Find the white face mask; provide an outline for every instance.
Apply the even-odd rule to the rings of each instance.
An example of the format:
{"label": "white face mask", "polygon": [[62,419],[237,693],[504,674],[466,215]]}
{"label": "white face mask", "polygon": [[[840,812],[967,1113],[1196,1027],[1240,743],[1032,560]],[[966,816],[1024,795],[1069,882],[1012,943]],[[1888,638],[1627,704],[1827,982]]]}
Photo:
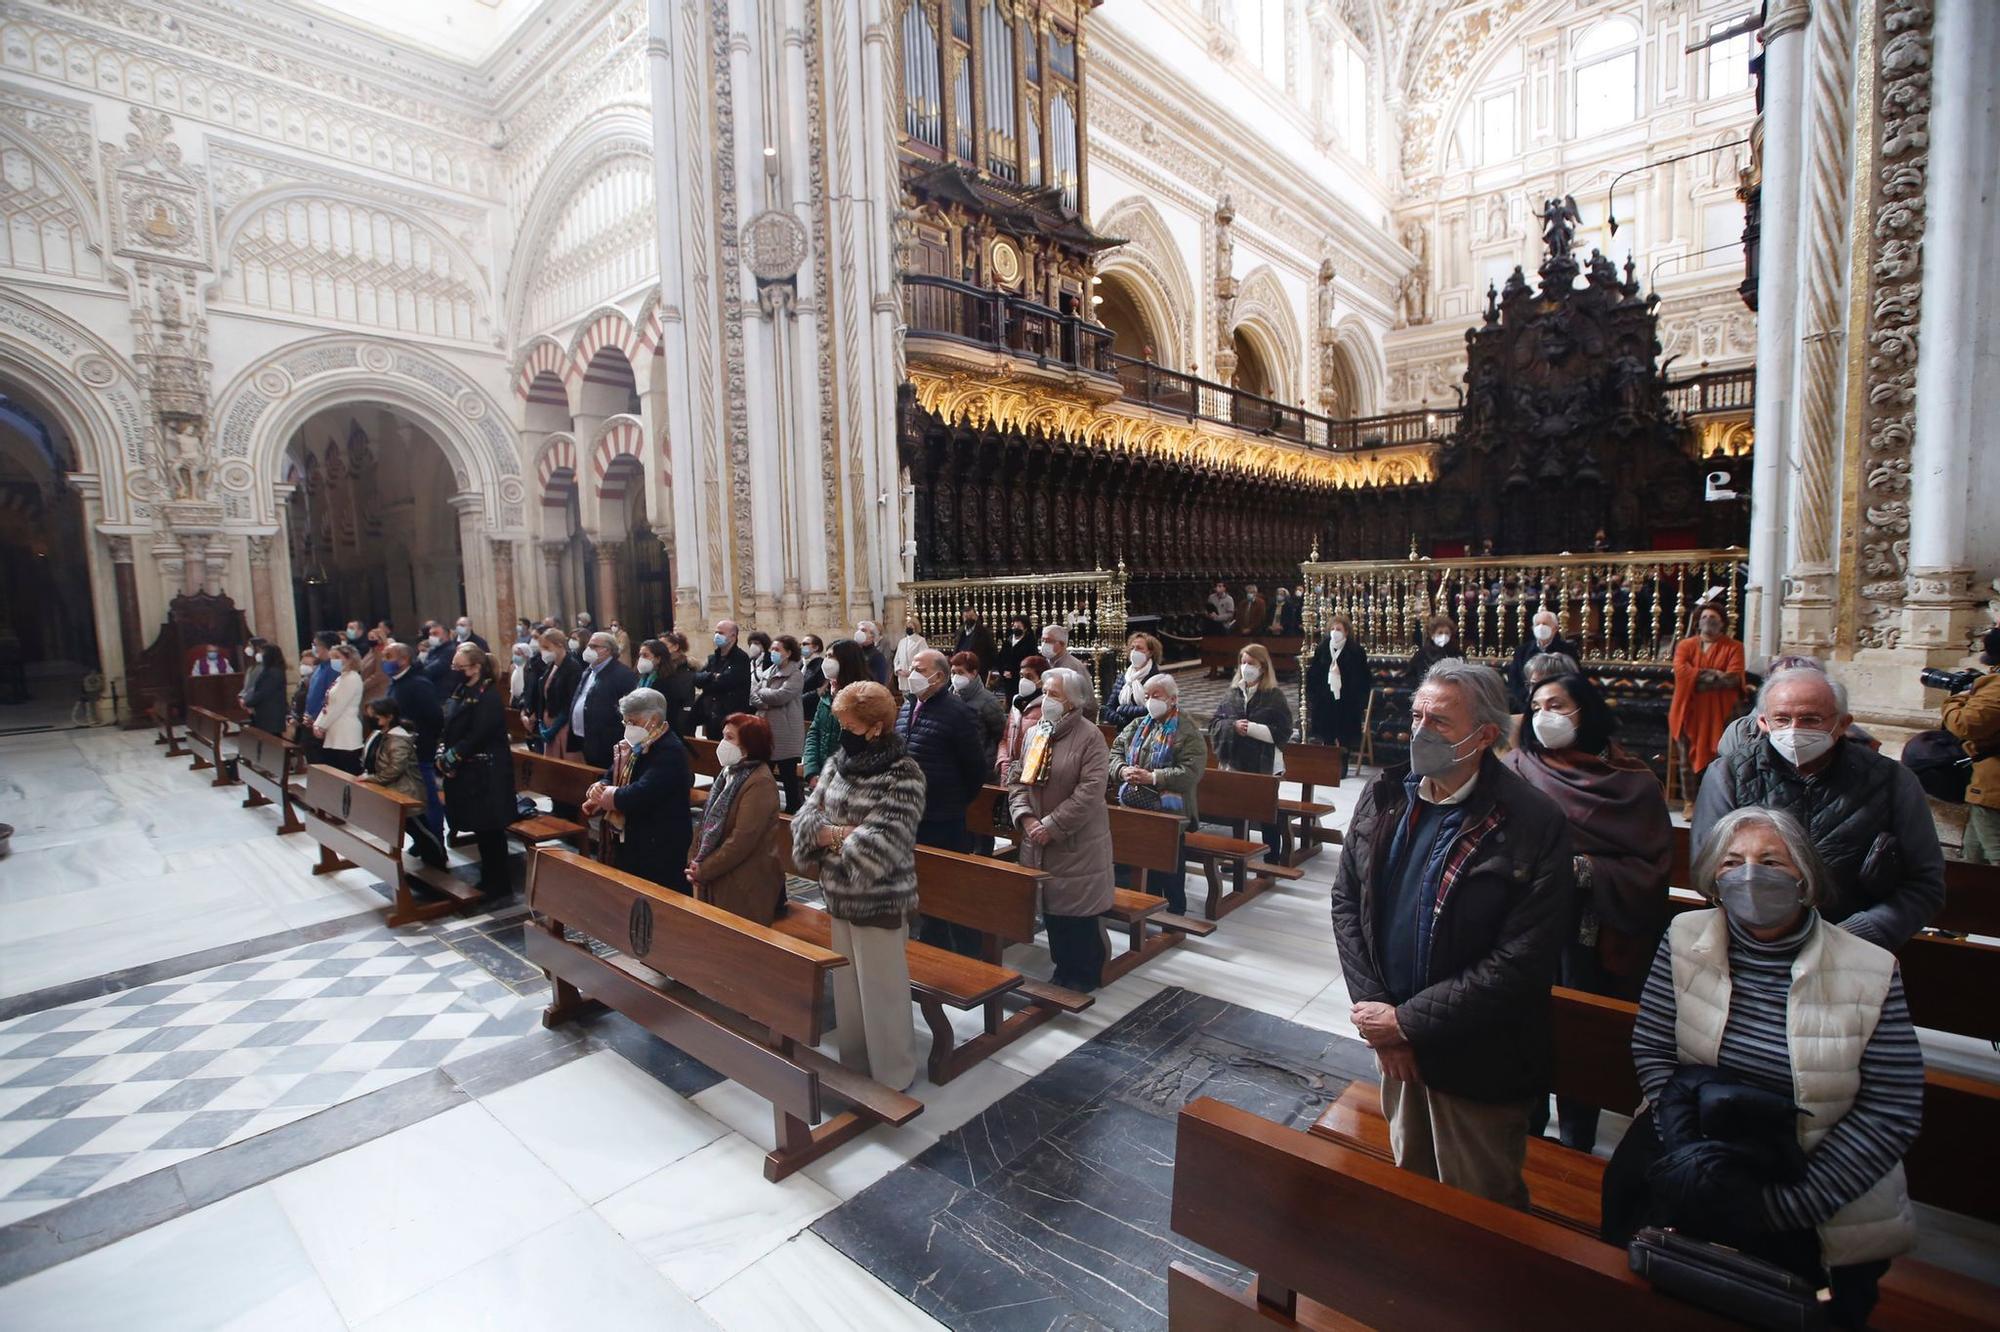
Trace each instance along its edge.
{"label": "white face mask", "polygon": [[556,659],[556,652],[552,649],[542,649],[539,654],[541,659],[545,665],[553,665]]}
{"label": "white face mask", "polygon": [[1538,643],[1548,643],[1554,636],[1554,627],[1543,624],[1538,624],[1533,627],[1533,635]]}
{"label": "white face mask", "polygon": [[914,696],[922,693],[928,688],[929,682],[927,678],[919,672],[912,670],[901,682],[902,689],[906,694]]}
{"label": "white face mask", "polygon": [[649,656],[641,656],[638,660],[638,666],[641,674],[652,673],[657,669],[657,663],[655,659]]}
{"label": "white face mask", "polygon": [[628,744],[636,746],[645,741],[648,735],[648,730],[645,726],[631,723],[627,723],[623,729],[624,738]]}
{"label": "white face mask", "polygon": [[1065,706],[1061,701],[1053,699],[1045,699],[1042,705],[1041,716],[1042,721],[1053,724],[1059,721],[1065,712]]}
{"label": "white face mask", "polygon": [[1537,738],[1546,748],[1559,749],[1568,747],[1575,741],[1578,729],[1573,719],[1564,713],[1548,710],[1534,712],[1532,723]]}
{"label": "white face mask", "polygon": [[1052,663],[1063,654],[1063,647],[1043,639],[1040,645],[1040,654]]}
{"label": "white face mask", "polygon": [[578,651],[579,643],[576,638],[572,637],[567,640],[567,647],[569,651],[573,652]]}
{"label": "white face mask", "polygon": [[864,647],[872,645],[875,637],[872,632],[857,629],[854,635],[855,640]]}
{"label": "white face mask", "polygon": [[1432,641],[1436,647],[1441,648],[1447,647],[1451,640],[1450,635],[1445,633],[1440,633],[1432,635]]}
{"label": "white face mask", "polygon": [[299,664],[299,673],[301,677],[308,677],[314,672],[315,664],[310,660],[302,660]]}
{"label": "white face mask", "polygon": [[1240,668],[1241,677],[1244,683],[1254,685],[1261,679],[1262,671],[1261,666],[1254,664],[1243,664]]}
{"label": "white face mask", "polygon": [[840,667],[838,659],[828,657],[822,665],[823,678],[829,681],[837,681],[840,674]]}
{"label": "white face mask", "polygon": [[1128,653],[1128,662],[1133,669],[1143,669],[1150,661],[1149,655],[1145,651],[1134,649]]}
{"label": "white face mask", "polygon": [[1830,732],[1792,727],[1769,732],[1769,738],[1774,748],[1795,768],[1809,764],[1824,756],[1833,746],[1834,738]]}
{"label": "white face mask", "polygon": [[1146,710],[1150,717],[1157,720],[1163,718],[1174,706],[1171,700],[1161,697],[1149,697],[1146,701]]}
{"label": "white face mask", "polygon": [[961,693],[970,691],[975,684],[975,680],[973,676],[961,673],[954,673],[951,678],[953,689]]}
{"label": "white face mask", "polygon": [[1017,697],[1026,698],[1033,696],[1039,688],[1039,682],[1024,675],[1017,683]]}
{"label": "white face mask", "polygon": [[716,750],[716,756],[719,764],[724,767],[732,767],[741,762],[744,756],[741,747],[734,742],[725,739],[717,743]]}
{"label": "white face mask", "polygon": [[582,660],[587,665],[592,665],[596,663],[599,658],[598,651],[593,647],[584,649],[582,656]]}
{"label": "white face mask", "polygon": [[1337,629],[1329,631],[1328,638],[1329,646],[1335,653],[1343,649],[1347,641],[1345,632]]}

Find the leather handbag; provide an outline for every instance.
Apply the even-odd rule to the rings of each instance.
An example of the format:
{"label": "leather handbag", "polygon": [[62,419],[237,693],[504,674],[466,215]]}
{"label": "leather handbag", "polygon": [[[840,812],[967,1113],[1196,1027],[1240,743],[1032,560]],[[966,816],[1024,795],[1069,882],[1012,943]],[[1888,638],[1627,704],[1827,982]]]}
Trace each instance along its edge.
{"label": "leather handbag", "polygon": [[1662,1292],[1751,1326],[1778,1332],[1819,1332],[1829,1326],[1826,1307],[1814,1285],[1790,1270],[1722,1245],[1695,1239],[1670,1229],[1647,1227],[1638,1231],[1627,1249],[1631,1270]]}

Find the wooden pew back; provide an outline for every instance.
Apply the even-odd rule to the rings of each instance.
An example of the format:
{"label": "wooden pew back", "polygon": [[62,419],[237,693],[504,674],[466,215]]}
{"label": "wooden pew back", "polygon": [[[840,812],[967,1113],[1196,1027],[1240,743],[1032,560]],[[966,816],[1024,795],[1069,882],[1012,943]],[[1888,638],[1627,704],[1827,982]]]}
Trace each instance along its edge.
{"label": "wooden pew back", "polygon": [[[915,849],[919,908],[923,914],[976,930],[1006,944],[1033,941],[1037,927],[1040,871],[996,859],[919,846]],[[793,855],[790,815],[779,815],[779,856],[786,874],[811,880],[818,876],[798,864]]]}
{"label": "wooden pew back", "polygon": [[327,818],[340,821],[354,831],[368,835],[399,861],[405,822],[411,813],[424,811],[425,802],[321,764],[308,766],[304,800],[310,809]]}
{"label": "wooden pew back", "polygon": [[1302,637],[1262,635],[1214,634],[1198,639],[1197,650],[1199,659],[1204,668],[1234,671],[1242,651],[1254,642],[1265,646],[1271,658],[1274,669],[1281,675],[1295,675],[1304,641]]}
{"label": "wooden pew back", "polygon": [[602,778],[602,770],[578,760],[536,754],[522,748],[509,750],[516,793],[543,795],[558,804],[581,805],[590,786]]}
{"label": "wooden pew back", "polygon": [[1338,788],[1345,769],[1345,758],[1342,746],[1303,742],[1292,742],[1281,747],[1284,758],[1284,779],[1301,784],[1303,798],[1311,801],[1313,789],[1320,786]]}
{"label": "wooden pew back", "polygon": [[281,737],[246,725],[236,733],[238,766],[246,767],[269,782],[283,783],[293,771],[293,756],[298,747]]}
{"label": "wooden pew back", "polygon": [[689,754],[691,767],[694,776],[713,779],[719,775],[721,766],[716,756],[717,741],[697,736],[680,737]]}
{"label": "wooden pew back", "polygon": [[1271,775],[1210,768],[1204,771],[1197,792],[1198,807],[1205,820],[1256,825],[1275,823],[1278,817],[1279,779]]}
{"label": "wooden pew back", "polygon": [[[1108,804],[1107,812],[1113,845],[1113,861],[1118,865],[1148,870],[1174,871],[1180,868],[1182,821],[1172,815]],[[1014,840],[1017,831],[1004,820],[1007,793],[1003,787],[988,784],[968,805],[967,824],[974,835]]]}
{"label": "wooden pew back", "polygon": [[235,776],[223,751],[223,741],[229,735],[232,718],[220,711],[202,706],[189,706],[187,720],[190,740],[194,753],[191,771],[216,770],[212,785],[223,786],[236,784],[240,779]]}

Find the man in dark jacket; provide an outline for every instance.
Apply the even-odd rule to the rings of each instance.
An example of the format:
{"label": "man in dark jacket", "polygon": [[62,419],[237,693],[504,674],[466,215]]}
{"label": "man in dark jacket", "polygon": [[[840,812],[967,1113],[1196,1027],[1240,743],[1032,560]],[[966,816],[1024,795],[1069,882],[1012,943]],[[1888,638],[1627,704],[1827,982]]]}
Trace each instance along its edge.
{"label": "man in dark jacket", "polygon": [[584,670],[568,712],[569,744],[580,751],[585,762],[602,769],[610,764],[613,748],[623,734],[617,706],[624,696],[639,686],[636,672],[619,659],[615,638],[608,632],[593,633],[582,655]]}
{"label": "man in dark jacket", "polygon": [[[916,654],[909,676],[902,683],[905,698],[895,726],[910,756],[924,772],[926,780],[925,807],[915,835],[917,844],[963,853],[973,852],[974,842],[965,820],[967,806],[993,771],[986,761],[977,715],[948,687],[949,665],[944,653],[929,648]],[[919,929],[922,941],[968,955],[978,955],[979,933],[943,921],[926,918]]]}
{"label": "man in dark jacket", "polygon": [[751,665],[749,657],[738,645],[739,626],[732,619],[717,622],[712,635],[714,650],[704,666],[695,675],[695,683],[702,693],[695,709],[707,738],[720,741],[728,715],[748,711],[751,682]]}
{"label": "man in dark jacket", "polygon": [[1530,692],[1527,685],[1525,671],[1528,662],[1540,654],[1563,654],[1580,663],[1582,659],[1580,648],[1559,635],[1557,617],[1554,612],[1544,609],[1536,612],[1533,617],[1530,633],[1515,651],[1506,672],[1510,705],[1513,712],[1525,713],[1528,708]]}
{"label": "man in dark jacket", "polygon": [[979,674],[982,680],[987,672],[994,668],[997,650],[992,633],[984,624],[978,612],[967,609],[962,616],[962,631],[955,646],[953,655],[959,652],[970,652],[979,658]]}
{"label": "man in dark jacket", "polygon": [[396,702],[402,723],[411,732],[416,756],[426,791],[425,822],[441,842],[444,835],[444,809],[435,768],[435,758],[442,721],[442,705],[436,690],[428,678],[413,666],[409,646],[391,641],[380,649],[383,673],[389,677],[389,696]]}
{"label": "man in dark jacket", "polygon": [[1803,823],[1829,873],[1818,906],[1820,916],[1885,949],[1897,950],[1933,918],[1945,901],[1944,862],[1928,802],[1913,771],[1850,737],[1844,688],[1820,671],[1797,668],[1773,673],[1759,695],[1759,740],[1711,763],[1704,772],[1690,831],[1690,847],[1697,855],[1714,823],[1732,809],[1753,805],[1785,810]]}
{"label": "man in dark jacket", "polygon": [[1412,700],[1411,767],[1387,769],[1364,793],[1347,835],[1332,896],[1333,925],[1356,1028],[1376,1052],[1383,1070],[1382,1101],[1398,1166],[1519,1209],[1529,1202],[1522,1171],[1531,1101],[1546,1096],[1553,1065],[1548,1000],[1564,935],[1574,921],[1572,856],[1567,821],[1556,805],[1490,756],[1509,723],[1502,677],[1488,667],[1448,658],[1434,665]]}

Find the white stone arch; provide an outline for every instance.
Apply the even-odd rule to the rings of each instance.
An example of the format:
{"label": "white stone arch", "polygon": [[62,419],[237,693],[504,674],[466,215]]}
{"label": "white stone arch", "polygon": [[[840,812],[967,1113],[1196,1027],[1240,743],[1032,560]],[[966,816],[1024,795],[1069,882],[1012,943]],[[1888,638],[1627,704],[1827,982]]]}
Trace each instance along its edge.
{"label": "white stone arch", "polygon": [[1098,274],[1117,278],[1134,296],[1157,337],[1155,350],[1161,364],[1169,369],[1184,370],[1192,346],[1196,303],[1192,282],[1171,234],[1153,202],[1141,196],[1127,196],[1102,213],[1095,227],[1101,234],[1124,239],[1125,244],[1100,256],[1096,266]]}
{"label": "white stone arch", "polygon": [[1264,357],[1274,379],[1272,397],[1291,404],[1297,402],[1303,336],[1291,301],[1270,265],[1260,265],[1241,280],[1230,333],[1243,332]]}
{"label": "white stone arch", "polygon": [[583,124],[543,170],[523,214],[506,289],[505,310],[515,343],[549,329],[526,327],[529,287],[552,240],[552,234],[580,192],[594,177],[625,159],[636,159],[651,169],[653,149],[650,120],[632,107],[618,107],[605,110]]}
{"label": "white stone arch", "polygon": [[49,306],[0,285],[0,373],[17,380],[55,415],[76,452],[76,468],[71,479],[96,492],[97,520],[110,527],[149,526],[159,491],[150,467],[155,447],[136,372],[122,355],[78,323]]}
{"label": "white stone arch", "polygon": [[[39,271],[86,279],[101,279],[104,275],[102,238],[95,200],[89,187],[70,164],[31,137],[0,123],[0,154],[18,152],[31,166],[37,177],[45,177],[56,189],[55,199],[61,205],[61,217],[43,217],[36,226],[36,246],[41,255]],[[46,224],[56,220],[75,237],[64,245],[69,252],[64,262],[52,268],[46,251]],[[14,249],[11,236],[0,237],[10,267],[35,271]],[[12,215],[12,209],[0,209],[0,227],[6,227]],[[12,189],[0,185],[0,194],[10,198],[18,196]],[[47,213],[46,208],[31,211]]]}
{"label": "white stone arch", "polygon": [[1345,415],[1366,416],[1378,414],[1381,410],[1387,375],[1386,365],[1374,330],[1359,316],[1350,314],[1336,324],[1333,337],[1336,350],[1345,357],[1351,378],[1355,401]]}
{"label": "white stone arch", "polygon": [[1445,160],[1450,136],[1487,66],[1511,45],[1523,29],[1543,24],[1570,8],[1570,0],[1500,0],[1486,7],[1464,6],[1454,8],[1444,0],[1429,0],[1428,11],[1407,16],[1404,27],[1412,35],[1404,49],[1402,76],[1390,78],[1389,86],[1406,90],[1400,149],[1405,182],[1419,182],[1438,175]]}
{"label": "white stone arch", "polygon": [[254,511],[247,516],[252,525],[275,526],[280,521],[274,487],[283,479],[283,454],[292,435],[314,412],[345,402],[379,402],[405,413],[436,439],[451,465],[461,494],[478,496],[485,530],[498,538],[524,534],[526,491],[513,427],[500,406],[467,374],[444,359],[408,345],[364,337],[333,335],[287,344],[244,369],[218,397],[214,415],[224,491],[246,493]]}

